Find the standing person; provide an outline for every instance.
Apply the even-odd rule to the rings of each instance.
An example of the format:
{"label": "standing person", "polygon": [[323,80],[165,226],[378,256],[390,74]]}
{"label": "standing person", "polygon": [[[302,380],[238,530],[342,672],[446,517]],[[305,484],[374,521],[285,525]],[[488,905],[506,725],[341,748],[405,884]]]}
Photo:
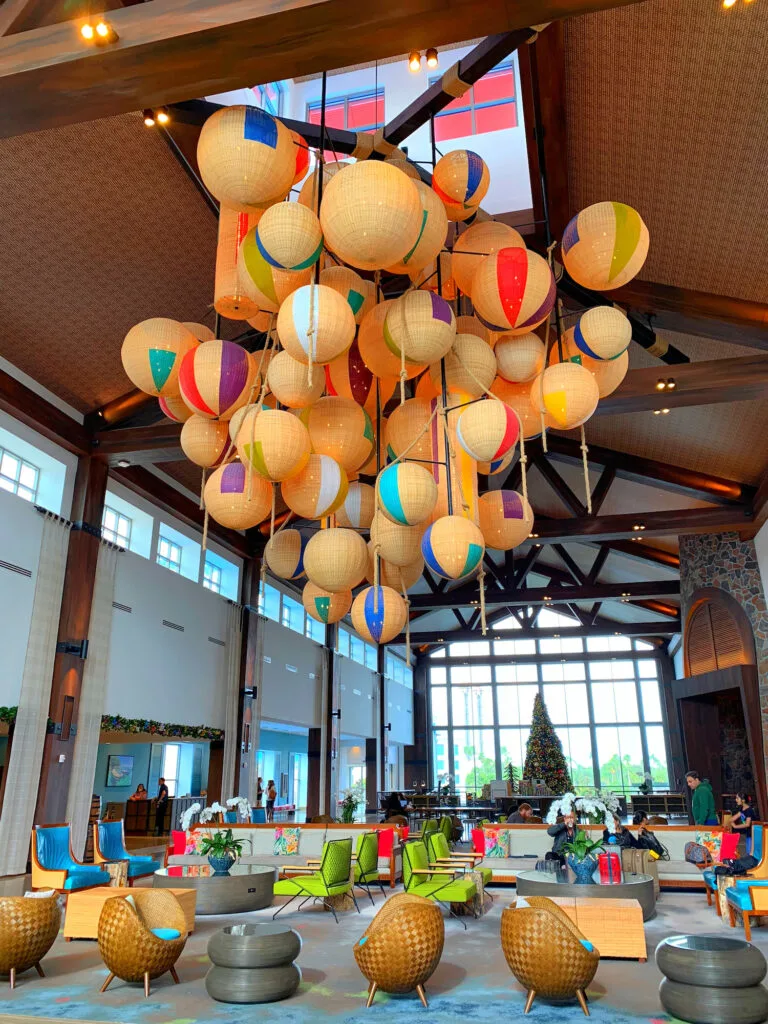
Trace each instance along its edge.
{"label": "standing person", "polygon": [[260,775],[257,780],[256,806],[261,808],[263,799],[263,780]]}
{"label": "standing person", "polygon": [[266,801],[266,817],[268,822],[274,822],[274,809],[277,793],[274,781],[270,779],[267,784]]}
{"label": "standing person", "polygon": [[532,816],[533,812],[532,806],[529,803],[525,802],[520,804],[517,810],[507,818],[507,824],[527,824],[529,823],[528,819]]}
{"label": "standing person", "polygon": [[750,795],[742,792],[736,794],[737,813],[731,818],[731,824],[734,831],[745,837],[746,845],[746,853],[750,856],[752,849],[752,830],[753,822],[759,818],[758,811],[754,806]]}
{"label": "standing person", "polygon": [[156,800],[155,823],[155,835],[159,836],[163,834],[164,826],[164,819],[169,797],[169,791],[163,776],[158,779],[158,794]]}
{"label": "standing person", "polygon": [[689,770],[686,774],[686,783],[692,791],[692,811],[695,825],[719,825],[712,788],[708,779],[701,779],[697,771]]}
{"label": "standing person", "polygon": [[566,843],[574,841],[576,836],[576,821],[574,812],[571,811],[563,815],[563,820],[548,828],[547,834],[554,838],[552,850],[545,855],[545,860],[555,860],[562,864],[565,864],[565,856],[563,852],[563,848]]}

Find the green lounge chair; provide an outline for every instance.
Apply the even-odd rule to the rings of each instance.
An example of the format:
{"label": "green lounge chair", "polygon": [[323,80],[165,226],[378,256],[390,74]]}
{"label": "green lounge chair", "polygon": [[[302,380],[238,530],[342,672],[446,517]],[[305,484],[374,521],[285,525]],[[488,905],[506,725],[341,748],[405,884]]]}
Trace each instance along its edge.
{"label": "green lounge chair", "polygon": [[356,848],[356,858],[354,878],[354,885],[366,891],[372,903],[374,902],[370,887],[370,883],[378,883],[385,900],[386,894],[379,876],[378,865],[378,832],[365,832],[358,837]]}
{"label": "green lounge chair", "polygon": [[[477,862],[483,861],[482,855],[475,853],[463,853],[451,852],[443,834],[439,832],[430,835],[426,843],[430,864],[439,867],[454,867],[460,871],[475,870],[481,874],[484,888],[493,883],[492,869],[488,867],[478,866]],[[492,894],[488,893],[489,899],[493,900]]]}
{"label": "green lounge chair", "polygon": [[476,885],[469,879],[463,878],[461,869],[447,867],[443,868],[430,867],[426,845],[419,841],[408,841],[403,848],[403,879],[406,892],[432,899],[448,910],[450,914],[460,920],[466,931],[466,924],[451,908],[451,903],[469,903],[477,894]]}
{"label": "green lounge chair", "polygon": [[304,868],[288,865],[281,867],[280,871],[307,871],[306,875],[286,878],[275,883],[273,889],[274,895],[290,896],[292,898],[273,914],[273,920],[296,899],[303,897],[298,910],[310,901],[323,903],[333,914],[336,924],[338,920],[334,906],[328,901],[329,897],[347,894],[351,897],[359,914],[359,907],[355,898],[350,874],[352,853],[352,838],[330,841],[324,844],[319,871],[309,866]]}

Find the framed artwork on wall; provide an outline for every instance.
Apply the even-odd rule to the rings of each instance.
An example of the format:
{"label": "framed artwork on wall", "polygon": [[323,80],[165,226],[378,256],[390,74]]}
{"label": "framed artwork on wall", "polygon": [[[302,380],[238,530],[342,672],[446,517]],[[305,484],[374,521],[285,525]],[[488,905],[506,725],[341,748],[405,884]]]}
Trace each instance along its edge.
{"label": "framed artwork on wall", "polygon": [[132,779],[134,759],[133,755],[108,755],[106,786],[112,788],[129,788],[132,784]]}

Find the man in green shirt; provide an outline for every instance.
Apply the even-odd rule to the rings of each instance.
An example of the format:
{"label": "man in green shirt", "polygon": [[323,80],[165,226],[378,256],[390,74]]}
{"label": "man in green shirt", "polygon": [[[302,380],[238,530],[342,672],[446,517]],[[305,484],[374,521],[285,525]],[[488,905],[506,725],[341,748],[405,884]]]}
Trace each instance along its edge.
{"label": "man in green shirt", "polygon": [[697,771],[690,771],[686,773],[686,783],[692,791],[692,809],[695,825],[719,825],[712,788],[708,779],[701,779]]}

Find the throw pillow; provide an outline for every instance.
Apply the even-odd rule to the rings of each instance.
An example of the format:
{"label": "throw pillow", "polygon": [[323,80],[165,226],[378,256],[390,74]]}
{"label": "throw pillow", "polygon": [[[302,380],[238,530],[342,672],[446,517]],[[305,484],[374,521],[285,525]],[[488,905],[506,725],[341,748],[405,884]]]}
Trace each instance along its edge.
{"label": "throw pillow", "polygon": [[27,891],[24,893],[24,897],[29,898],[34,898],[47,899],[54,895],[56,891],[54,890],[42,890],[38,891]]}
{"label": "throw pillow", "polygon": [[722,833],[705,830],[697,830],[695,841],[707,849],[713,861],[720,861],[720,848],[722,840]]}
{"label": "throw pillow", "polygon": [[489,858],[493,857],[498,858],[506,858],[510,856],[510,835],[507,829],[500,830],[494,829],[483,829],[484,842],[485,846],[485,856]]}
{"label": "throw pillow", "polygon": [[298,854],[300,829],[297,827],[279,827],[275,829],[275,834],[273,850],[273,855],[278,856],[289,856]]}
{"label": "throw pillow", "polygon": [[200,847],[203,839],[206,833],[202,830],[197,830],[187,833],[186,843],[184,851],[184,855],[201,855]]}

